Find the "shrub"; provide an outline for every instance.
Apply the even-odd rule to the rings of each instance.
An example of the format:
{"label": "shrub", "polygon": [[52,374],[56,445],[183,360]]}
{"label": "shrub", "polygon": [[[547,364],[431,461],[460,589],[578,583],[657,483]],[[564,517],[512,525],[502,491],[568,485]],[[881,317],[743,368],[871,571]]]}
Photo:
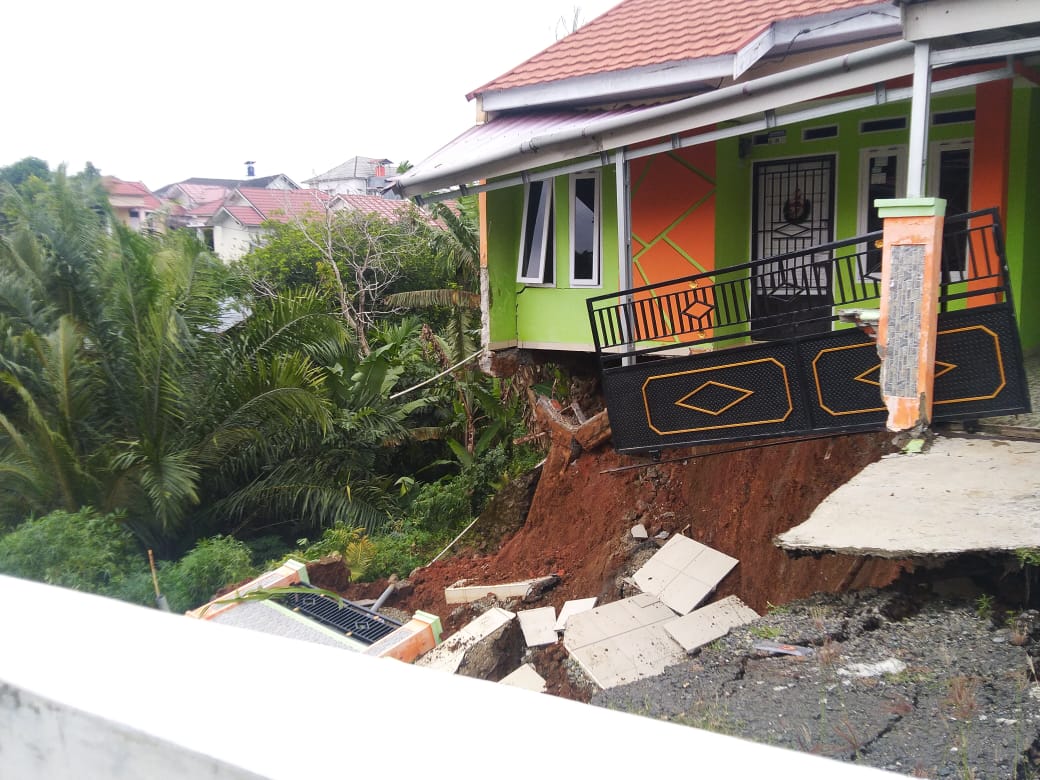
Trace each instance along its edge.
{"label": "shrub", "polygon": [[146,603],[155,598],[150,589],[142,591],[138,584],[149,577],[147,561],[136,544],[134,536],[122,523],[122,516],[117,514],[102,515],[88,507],[73,513],[56,511],[42,517],[28,519],[0,539],[0,573],[7,574],[69,588]]}
{"label": "shrub", "polygon": [[231,536],[218,536],[201,540],[183,558],[176,562],[163,567],[160,577],[161,586],[173,611],[180,612],[193,608],[211,599],[219,589],[238,583],[255,575],[249,548],[242,542]]}

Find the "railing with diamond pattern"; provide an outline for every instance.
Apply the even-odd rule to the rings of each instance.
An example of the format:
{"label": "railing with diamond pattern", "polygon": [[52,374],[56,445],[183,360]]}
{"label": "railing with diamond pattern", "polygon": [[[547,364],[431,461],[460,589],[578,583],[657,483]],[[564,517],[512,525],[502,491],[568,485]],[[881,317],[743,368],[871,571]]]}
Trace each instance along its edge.
{"label": "railing with diamond pattern", "polygon": [[[616,358],[618,354],[639,355],[683,348],[730,346],[752,340],[774,340],[830,330],[839,309],[879,301],[882,231],[877,231],[799,251],[588,299],[588,313],[597,353],[604,359]],[[945,225],[940,303],[944,311],[957,300],[971,298],[996,302],[1009,294],[996,209],[990,209],[947,218]]]}

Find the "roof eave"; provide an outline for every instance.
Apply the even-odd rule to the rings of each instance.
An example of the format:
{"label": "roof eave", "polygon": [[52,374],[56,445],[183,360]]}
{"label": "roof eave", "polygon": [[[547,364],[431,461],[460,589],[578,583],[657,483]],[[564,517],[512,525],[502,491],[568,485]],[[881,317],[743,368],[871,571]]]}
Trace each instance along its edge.
{"label": "roof eave", "polygon": [[630,114],[597,119],[593,117],[582,127],[533,135],[521,141],[509,153],[494,149],[453,164],[431,158],[429,167],[423,162],[400,177],[397,192],[408,197],[421,196],[450,187],[466,186],[475,181],[519,173],[534,168],[606,153],[620,148],[754,114],[907,75],[913,72],[912,43],[894,41],[722,88],[712,92],[649,107]]}
{"label": "roof eave", "polygon": [[577,77],[498,90],[491,90],[481,93],[482,109],[489,112],[553,107],[563,105],[601,104],[637,97],[645,97],[695,89],[698,85],[732,76],[734,59],[733,55],[716,56]]}

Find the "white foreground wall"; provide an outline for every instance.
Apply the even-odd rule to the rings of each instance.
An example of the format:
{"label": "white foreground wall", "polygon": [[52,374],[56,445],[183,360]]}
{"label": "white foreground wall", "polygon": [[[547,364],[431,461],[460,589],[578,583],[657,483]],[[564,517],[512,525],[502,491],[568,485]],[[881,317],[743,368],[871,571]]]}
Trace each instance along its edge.
{"label": "white foreground wall", "polygon": [[[5,624],[0,649],[0,778],[212,779],[348,777],[615,777],[632,779],[647,776],[838,778],[892,777],[886,773],[576,703],[505,686],[128,605],[98,597],[0,576],[0,613]],[[454,744],[449,756],[437,752]]]}

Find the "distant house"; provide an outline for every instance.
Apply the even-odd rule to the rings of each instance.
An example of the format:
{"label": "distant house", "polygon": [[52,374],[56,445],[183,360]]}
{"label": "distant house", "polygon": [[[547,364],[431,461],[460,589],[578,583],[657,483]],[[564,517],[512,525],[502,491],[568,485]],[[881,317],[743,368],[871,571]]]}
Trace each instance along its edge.
{"label": "distant house", "polygon": [[332,195],[315,189],[263,189],[243,186],[236,189],[217,206],[205,225],[212,230],[213,251],[226,263],[239,259],[251,249],[262,244],[265,223],[270,221],[287,222],[295,218],[304,219],[322,214],[331,205]]}
{"label": "distant house", "polygon": [[104,176],[102,180],[102,185],[108,194],[110,204],[116,218],[126,226],[137,232],[150,231],[165,231],[165,223],[161,213],[162,207],[160,200],[141,182],[128,182],[113,176]]}
{"label": "distant house", "polygon": [[216,248],[210,222],[225,201],[239,187],[279,191],[300,190],[300,185],[284,174],[276,174],[271,176],[242,179],[228,179],[195,177],[167,185],[157,190],[155,194],[168,204],[168,222],[171,227],[194,228],[199,236],[212,250]]}
{"label": "distant house", "polygon": [[388,188],[396,171],[396,165],[387,159],[356,156],[326,172],[305,181],[308,186],[336,195],[370,195],[396,199],[400,197],[392,192],[383,193]]}

